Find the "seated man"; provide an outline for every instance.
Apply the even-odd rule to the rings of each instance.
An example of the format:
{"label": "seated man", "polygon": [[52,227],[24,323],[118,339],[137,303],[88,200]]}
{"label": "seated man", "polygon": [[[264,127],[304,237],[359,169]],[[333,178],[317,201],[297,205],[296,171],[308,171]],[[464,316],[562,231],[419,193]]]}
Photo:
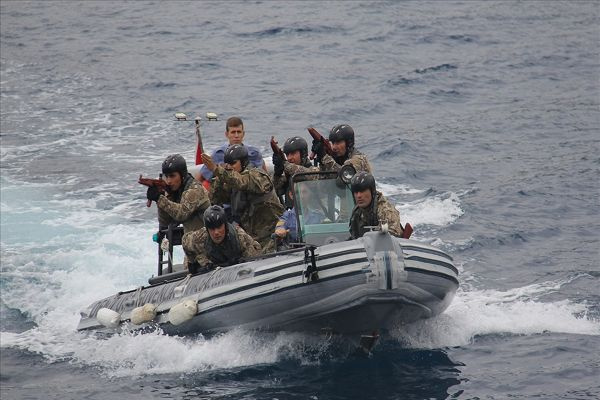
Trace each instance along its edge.
{"label": "seated man", "polygon": [[210,206],[208,193],[204,187],[199,183],[188,173],[185,159],[180,154],[175,154],[167,157],[162,164],[162,171],[167,187],[167,193],[161,193],[157,187],[149,187],[147,191],[147,199],[156,202],[158,210],[159,229],[165,229],[170,223],[182,224],[185,233],[197,230],[203,227],[202,213]]}
{"label": "seated man", "polygon": [[365,226],[376,226],[382,223],[387,223],[389,233],[395,236],[402,237],[403,229],[400,220],[399,212],[390,204],[380,192],[376,191],[376,186],[374,178],[369,172],[362,171],[355,174],[351,180],[351,190],[354,196],[356,204],[350,220],[350,230],[351,238],[355,239],[363,236],[367,230]]}
{"label": "seated man", "polygon": [[[324,212],[313,205],[314,195],[307,183],[299,183],[299,188],[300,198],[304,211],[301,217],[304,225],[311,224],[321,224],[326,218]],[[275,235],[280,239],[287,238],[288,242],[293,243],[298,241],[297,216],[295,206],[290,209],[286,210],[278,220],[275,231]],[[292,195],[292,190],[288,193]]]}
{"label": "seated man", "polygon": [[182,245],[188,260],[188,269],[192,273],[213,269],[217,266],[223,267],[237,264],[248,258],[256,256],[261,254],[261,246],[239,226],[227,222],[224,208],[214,205],[205,210],[203,217],[204,228],[184,235],[182,239]]}
{"label": "seated man", "polygon": [[321,141],[313,140],[312,151],[316,154],[317,159],[320,163],[323,170],[328,171],[339,171],[343,165],[352,165],[356,171],[365,171],[371,173],[372,169],[366,156],[354,148],[354,131],[352,127],[346,124],[341,124],[333,127],[330,132],[329,139],[334,154],[331,156],[325,153],[324,145]]}
{"label": "seated man", "polygon": [[[233,116],[226,121],[226,126],[225,137],[227,138],[227,142],[212,152],[211,157],[215,164],[219,165],[224,163],[224,155],[225,151],[230,145],[237,144],[243,144],[245,133],[243,122],[241,118]],[[245,145],[248,151],[249,162],[255,167],[264,169],[266,172],[266,167],[264,163],[263,157],[259,149],[253,146]],[[203,164],[200,170],[200,179],[210,181],[213,176],[213,172]]]}
{"label": "seated man", "polygon": [[203,161],[207,168],[213,172],[214,178],[211,187],[210,195],[213,204],[231,204],[231,213],[234,221],[239,223],[245,231],[261,244],[264,253],[275,251],[275,244],[271,237],[279,216],[283,211],[283,207],[274,192],[272,180],[268,173],[263,170],[249,166],[248,152],[244,145],[236,144],[227,148],[224,155],[225,167],[216,165],[210,156],[202,154]]}

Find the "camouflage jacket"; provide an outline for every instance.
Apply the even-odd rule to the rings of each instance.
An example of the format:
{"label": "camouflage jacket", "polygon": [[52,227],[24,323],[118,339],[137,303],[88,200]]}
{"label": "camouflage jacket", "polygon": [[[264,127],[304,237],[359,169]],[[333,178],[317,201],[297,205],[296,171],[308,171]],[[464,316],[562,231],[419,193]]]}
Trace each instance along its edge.
{"label": "camouflage jacket", "polygon": [[182,184],[181,189],[174,193],[170,193],[160,196],[157,202],[159,226],[162,229],[173,223],[183,223],[184,232],[189,232],[200,229],[204,226],[203,219],[203,213],[210,205],[208,193],[204,187],[189,174]]}
{"label": "camouflage jacket", "polygon": [[357,206],[354,209],[350,221],[350,234],[353,239],[363,236],[367,230],[364,226],[376,226],[381,222],[387,222],[388,226],[388,230],[391,235],[402,237],[403,229],[400,222],[400,216],[398,210],[392,205],[388,201],[380,192],[376,192],[376,197],[369,207],[363,209]]}
{"label": "camouflage jacket", "polygon": [[234,265],[244,260],[261,254],[261,246],[238,225],[227,224],[227,235],[224,241],[218,245],[213,243],[207,230],[205,227],[196,231],[184,234],[182,241],[182,245],[189,262],[195,261],[203,267],[211,265],[218,266],[223,266]]}
{"label": "camouflage jacket", "polygon": [[247,233],[260,243],[265,253],[274,249],[274,241],[271,237],[279,217],[285,211],[274,191],[272,179],[264,170],[255,168],[248,168],[240,173],[218,166],[214,172],[215,179],[211,185],[211,199],[213,204],[230,204],[234,221],[238,222]]}
{"label": "camouflage jacket", "polygon": [[356,172],[363,171],[367,172],[372,173],[372,169],[368,160],[366,156],[357,150],[353,149],[348,156],[348,158],[341,165],[331,156],[327,154],[324,155],[321,163],[324,170],[329,171],[339,171],[343,165],[351,165],[355,168]]}

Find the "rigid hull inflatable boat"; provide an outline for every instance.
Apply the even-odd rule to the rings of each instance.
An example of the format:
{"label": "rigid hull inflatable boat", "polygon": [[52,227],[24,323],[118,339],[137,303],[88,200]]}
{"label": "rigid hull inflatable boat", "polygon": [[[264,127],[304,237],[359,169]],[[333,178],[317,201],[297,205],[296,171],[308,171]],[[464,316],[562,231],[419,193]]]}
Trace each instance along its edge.
{"label": "rigid hull inflatable boat", "polygon": [[[94,303],[82,312],[78,330],[117,331],[121,329],[138,329],[158,325],[167,334],[211,334],[235,328],[352,334],[364,334],[382,331],[423,318],[428,318],[443,312],[451,302],[458,287],[458,272],[451,257],[439,249],[413,240],[394,237],[388,233],[385,224],[355,240],[348,240],[348,219],[353,206],[352,193],[338,181],[319,174],[318,178],[294,177],[300,243],[293,248],[235,265],[196,275],[186,275],[185,271],[173,271],[171,264],[165,274],[161,264],[167,263],[159,256],[159,275],[150,279],[150,285],[117,294]],[[308,185],[313,191],[310,201],[318,204],[325,218],[319,224],[304,224],[303,219],[310,207],[301,200],[299,188]],[[171,231],[161,234],[171,239],[170,247],[179,241]]]}

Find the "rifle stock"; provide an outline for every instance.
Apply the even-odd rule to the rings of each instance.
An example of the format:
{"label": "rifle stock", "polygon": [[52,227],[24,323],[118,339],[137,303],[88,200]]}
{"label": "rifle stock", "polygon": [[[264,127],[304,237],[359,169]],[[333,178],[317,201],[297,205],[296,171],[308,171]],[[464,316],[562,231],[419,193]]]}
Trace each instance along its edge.
{"label": "rifle stock", "polygon": [[[333,156],[333,152],[330,141],[321,135],[316,129],[312,127],[307,128],[311,136],[314,140],[321,141],[324,145],[326,153]],[[312,151],[310,157],[311,160],[315,158],[316,154]]]}
{"label": "rifle stock", "polygon": [[280,147],[279,147],[277,142],[274,137],[275,136],[272,136],[270,141],[270,145],[272,149],[272,151],[280,156],[284,160],[286,160],[285,154],[284,153]]}
{"label": "rifle stock", "polygon": [[[138,183],[144,185],[148,187],[156,187],[160,190],[159,191],[164,193],[165,192],[167,188],[167,184],[166,183],[162,178],[162,174],[160,174],[160,178],[158,179],[149,178],[145,178],[144,179],[142,175],[139,176]],[[150,207],[152,202],[151,200],[147,200],[147,207]]]}

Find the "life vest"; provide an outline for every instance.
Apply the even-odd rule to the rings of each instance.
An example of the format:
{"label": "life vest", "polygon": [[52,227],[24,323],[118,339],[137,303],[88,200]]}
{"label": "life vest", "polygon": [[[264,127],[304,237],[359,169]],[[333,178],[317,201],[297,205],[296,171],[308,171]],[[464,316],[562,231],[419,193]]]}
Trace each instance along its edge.
{"label": "life vest", "polygon": [[229,223],[226,223],[226,238],[219,244],[215,244],[212,240],[209,233],[204,244],[205,251],[208,257],[214,265],[223,266],[228,266],[238,264],[242,256],[242,252],[239,239],[236,230],[235,226]]}
{"label": "life vest", "polygon": [[[198,183],[192,175],[188,173],[179,189],[175,192],[169,192],[169,200],[170,200],[176,203],[180,203],[184,192],[190,188],[194,183]],[[200,219],[201,225],[197,229],[203,226],[203,214],[204,210],[199,208],[185,221],[182,221],[182,223],[196,219]]]}
{"label": "life vest", "polygon": [[[259,194],[249,193],[245,191],[241,191],[234,189],[231,193],[231,208],[232,216],[234,221],[240,223],[241,217],[247,212],[248,217],[252,218],[258,204],[269,202],[273,197],[273,190],[263,194]],[[259,172],[266,175],[266,172],[256,169]]]}
{"label": "life vest", "polygon": [[[361,209],[358,205],[355,206],[352,213],[349,225],[350,225],[350,229],[351,237],[354,239],[362,237],[367,230],[364,226],[377,226],[379,223],[377,215],[377,205],[379,197],[379,194],[376,192],[372,198],[370,207],[366,210]],[[361,225],[362,216],[364,212],[369,212],[367,224]]]}

